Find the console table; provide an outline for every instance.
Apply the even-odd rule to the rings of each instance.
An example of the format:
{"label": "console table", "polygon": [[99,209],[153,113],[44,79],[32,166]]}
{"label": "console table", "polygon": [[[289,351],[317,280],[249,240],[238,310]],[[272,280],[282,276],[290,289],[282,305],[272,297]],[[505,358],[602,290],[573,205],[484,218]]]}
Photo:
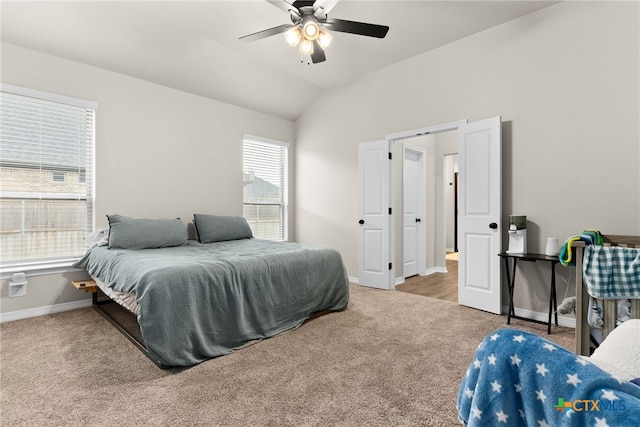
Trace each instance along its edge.
{"label": "console table", "polygon": [[[552,316],[555,313],[555,325],[558,326],[555,267],[559,262],[558,256],[550,256],[543,254],[531,253],[517,254],[504,252],[497,255],[504,259],[504,262],[506,271],[509,294],[509,307],[508,311],[507,324],[510,324],[511,318],[515,318],[540,323],[545,323],[537,320],[521,317],[515,315],[513,300],[516,270],[518,260],[529,262],[538,262],[536,261],[549,262],[551,265],[551,276],[549,306],[548,321],[547,323],[548,327],[548,334],[551,334]],[[511,270],[509,264],[509,259],[513,259]]]}

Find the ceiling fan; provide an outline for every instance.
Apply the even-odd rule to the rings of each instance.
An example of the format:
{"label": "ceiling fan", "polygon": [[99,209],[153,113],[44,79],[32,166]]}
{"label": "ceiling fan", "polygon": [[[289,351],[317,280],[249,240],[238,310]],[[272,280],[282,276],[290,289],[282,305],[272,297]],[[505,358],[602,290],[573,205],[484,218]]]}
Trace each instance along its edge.
{"label": "ceiling fan", "polygon": [[275,35],[285,33],[286,40],[292,47],[299,46],[299,51],[303,57],[308,56],[313,63],[319,63],[326,60],[324,49],[331,43],[332,37],[328,30],[379,38],[384,38],[389,30],[388,26],[329,18],[328,13],[338,2],[338,0],[319,0],[303,1],[299,0],[290,2],[283,0],[265,0],[273,5],[289,13],[292,23],[278,26],[241,37],[240,40],[251,42]]}

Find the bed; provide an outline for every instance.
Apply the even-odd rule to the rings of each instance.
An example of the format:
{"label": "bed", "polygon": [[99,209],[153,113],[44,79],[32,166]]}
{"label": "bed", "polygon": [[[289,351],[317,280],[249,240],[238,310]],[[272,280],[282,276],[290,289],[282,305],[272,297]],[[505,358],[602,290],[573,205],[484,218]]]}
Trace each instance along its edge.
{"label": "bed", "polygon": [[[136,303],[127,307],[135,312],[148,357],[160,367],[191,366],[211,358],[227,354],[252,341],[270,337],[299,326],[314,313],[327,310],[340,311],[347,307],[349,298],[347,275],[339,253],[332,248],[308,246],[296,243],[261,240],[246,236],[231,240],[206,239],[207,232],[203,226],[199,230],[200,241],[183,239],[173,240],[170,246],[150,247],[148,243],[140,243],[149,233],[148,227],[132,238],[131,228],[120,229],[113,215],[108,246],[98,246],[89,250],[74,266],[85,269],[111,297],[130,299],[132,294]],[[122,248],[115,242],[123,238],[142,248]],[[225,234],[230,227],[216,227]]]}
{"label": "bed", "polygon": [[[576,354],[589,355],[599,342],[603,340],[620,323],[618,319],[620,315],[618,308],[618,302],[628,301],[628,317],[633,318],[640,318],[640,288],[637,284],[640,277],[640,256],[632,253],[640,248],[640,236],[602,235],[603,243],[602,247],[591,245],[588,239],[571,241],[571,247],[575,249],[576,283]],[[589,276],[591,267],[599,263],[598,258],[603,257],[622,257],[624,252],[632,254],[626,266],[627,282],[633,276],[633,286],[614,287],[604,290],[598,289],[592,281],[585,279],[585,275]],[[602,319],[601,332],[593,329],[589,321],[590,301],[593,302],[593,298],[597,297]]]}

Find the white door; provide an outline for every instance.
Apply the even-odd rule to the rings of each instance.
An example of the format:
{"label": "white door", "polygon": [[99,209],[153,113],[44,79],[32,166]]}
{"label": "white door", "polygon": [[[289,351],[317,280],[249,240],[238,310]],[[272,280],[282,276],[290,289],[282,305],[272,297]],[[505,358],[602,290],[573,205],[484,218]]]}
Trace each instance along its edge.
{"label": "white door", "polygon": [[423,168],[425,150],[419,147],[414,147],[404,143],[403,154],[403,180],[402,184],[403,226],[403,277],[409,277],[418,274],[423,274],[424,266],[425,249],[423,220],[424,214],[424,204],[426,199]]}
{"label": "white door", "polygon": [[501,251],[501,120],[500,116],[459,126],[459,231],[458,235],[459,253],[459,289],[458,300],[460,304],[498,314],[501,313],[500,259],[498,255]]}
{"label": "white door", "polygon": [[390,205],[390,149],[388,140],[360,143],[358,147],[359,153],[359,284],[384,289],[391,289],[390,228],[391,222]]}

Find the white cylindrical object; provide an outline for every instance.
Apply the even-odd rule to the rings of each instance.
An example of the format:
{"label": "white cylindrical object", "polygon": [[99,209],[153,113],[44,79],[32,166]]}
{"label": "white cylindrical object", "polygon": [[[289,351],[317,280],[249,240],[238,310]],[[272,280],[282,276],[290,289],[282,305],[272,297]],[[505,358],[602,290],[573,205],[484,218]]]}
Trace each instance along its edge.
{"label": "white cylindrical object", "polygon": [[14,273],[12,276],[12,281],[17,283],[18,282],[22,282],[26,281],[26,274],[22,272],[17,272],[19,273]]}
{"label": "white cylindrical object", "polygon": [[560,250],[559,245],[559,241],[557,237],[548,237],[546,245],[545,254],[549,256],[556,256],[559,254]]}

